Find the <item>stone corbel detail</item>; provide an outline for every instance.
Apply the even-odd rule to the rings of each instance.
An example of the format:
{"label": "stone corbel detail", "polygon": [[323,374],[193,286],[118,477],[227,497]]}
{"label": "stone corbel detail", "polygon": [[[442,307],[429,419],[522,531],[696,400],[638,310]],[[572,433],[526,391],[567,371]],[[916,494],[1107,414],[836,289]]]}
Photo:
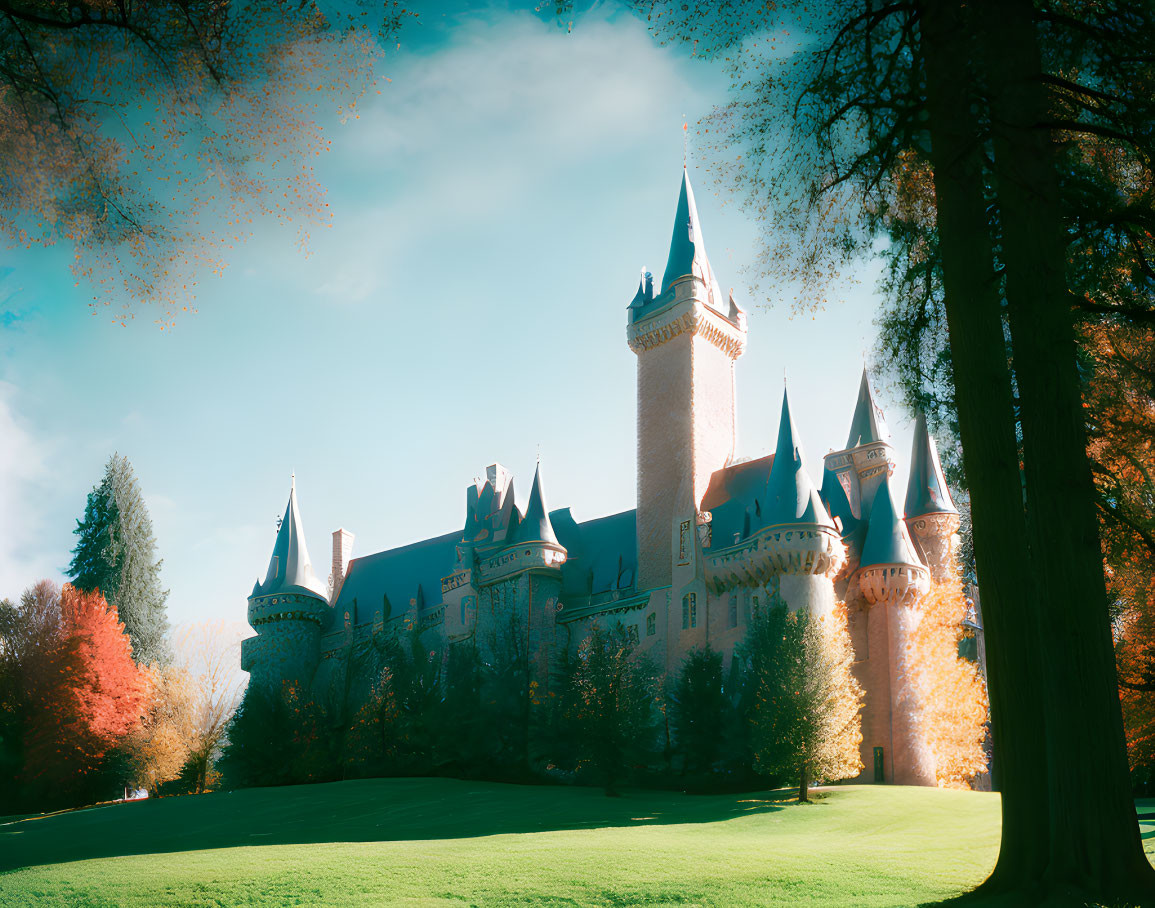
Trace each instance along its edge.
{"label": "stone corbel detail", "polygon": [[676,303],[668,309],[638,323],[630,325],[627,330],[629,346],[636,354],[655,348],[682,334],[699,335],[735,360],[745,350],[746,332],[723,317],[711,311],[697,300],[692,299]]}

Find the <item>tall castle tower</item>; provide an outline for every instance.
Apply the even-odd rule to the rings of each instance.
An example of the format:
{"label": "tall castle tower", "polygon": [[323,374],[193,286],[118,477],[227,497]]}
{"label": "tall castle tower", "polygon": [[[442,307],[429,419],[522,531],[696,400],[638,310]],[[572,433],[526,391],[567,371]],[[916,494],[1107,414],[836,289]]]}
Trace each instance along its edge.
{"label": "tall castle tower", "polygon": [[675,540],[675,498],[688,497],[698,512],[713,472],[725,466],[734,456],[736,433],[734,362],[746,347],[746,318],[730,296],[724,298],[708,260],[692,188],[684,170],[668,259],[660,293],[655,295],[651,274],[645,274],[629,309],[628,344],[638,357],[637,477],[637,515],[638,589],[649,589],[671,585],[675,550],[681,540]]}
{"label": "tall castle tower", "polygon": [[264,581],[255,583],[248,601],[248,622],[258,634],[242,641],[241,669],[250,672],[254,683],[275,688],[287,680],[307,684],[311,681],[320,657],[319,643],[322,628],[330,612],[327,588],[314,574],[308,552],[297,502],[294,479],[285,513],[280,525]]}

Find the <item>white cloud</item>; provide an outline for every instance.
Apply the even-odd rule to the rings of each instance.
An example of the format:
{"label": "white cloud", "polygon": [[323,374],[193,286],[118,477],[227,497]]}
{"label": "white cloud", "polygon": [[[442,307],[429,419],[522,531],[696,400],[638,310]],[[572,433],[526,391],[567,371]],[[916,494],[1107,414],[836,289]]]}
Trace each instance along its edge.
{"label": "white cloud", "polygon": [[42,506],[48,494],[50,474],[46,464],[48,445],[37,439],[17,410],[14,401],[18,393],[14,385],[0,381],[0,597],[19,595],[20,591],[37,580],[47,576],[60,581],[57,567],[40,542],[44,525]]}
{"label": "white cloud", "polygon": [[475,229],[483,234],[509,210],[540,210],[540,198],[557,184],[587,183],[599,177],[589,169],[611,147],[645,156],[657,141],[680,142],[680,123],[651,123],[648,112],[667,107],[671,93],[685,99],[687,113],[708,109],[708,98],[685,78],[686,60],[656,44],[642,22],[622,16],[612,24],[588,15],[571,35],[529,14],[505,12],[467,16],[454,25],[449,44],[432,53],[398,57],[380,94],[371,94],[358,119],[338,128],[334,145],[330,200],[342,229],[316,238],[317,264],[331,276],[315,287],[316,294],[336,301],[359,302],[377,294],[391,271],[417,251],[436,245],[447,231]]}

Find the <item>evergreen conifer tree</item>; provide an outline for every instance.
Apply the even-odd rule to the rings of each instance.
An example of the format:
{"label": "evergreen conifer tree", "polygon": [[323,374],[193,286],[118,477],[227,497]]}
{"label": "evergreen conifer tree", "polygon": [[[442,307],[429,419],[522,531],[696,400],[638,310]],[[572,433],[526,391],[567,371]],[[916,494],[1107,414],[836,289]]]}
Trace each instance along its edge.
{"label": "evergreen conifer tree", "polygon": [[69,569],[75,588],[85,591],[99,590],[117,611],[131,640],[134,659],[140,664],[169,661],[170,654],[166,638],[168,627],[166,612],[167,591],[161,588],[159,574],[162,561],[156,558],[156,543],[149,514],[135,474],[127,458],[115,453],[106,466],[104,477],[88,496],[84,515],[74,531],[79,538]]}

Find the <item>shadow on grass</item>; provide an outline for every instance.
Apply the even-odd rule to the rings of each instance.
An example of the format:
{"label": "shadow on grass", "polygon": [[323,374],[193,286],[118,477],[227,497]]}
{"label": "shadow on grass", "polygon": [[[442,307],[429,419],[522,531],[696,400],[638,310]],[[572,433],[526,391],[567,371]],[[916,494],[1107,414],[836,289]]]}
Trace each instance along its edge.
{"label": "shadow on grass", "polygon": [[796,795],[790,790],[733,795],[690,795],[669,792],[632,790],[612,799],[596,789],[529,786],[421,778],[365,780],[278,788],[253,789],[122,803],[0,822],[0,871],[102,857],[277,844],[302,844],[467,838],[500,834],[663,824],[706,823],[784,808]]}

